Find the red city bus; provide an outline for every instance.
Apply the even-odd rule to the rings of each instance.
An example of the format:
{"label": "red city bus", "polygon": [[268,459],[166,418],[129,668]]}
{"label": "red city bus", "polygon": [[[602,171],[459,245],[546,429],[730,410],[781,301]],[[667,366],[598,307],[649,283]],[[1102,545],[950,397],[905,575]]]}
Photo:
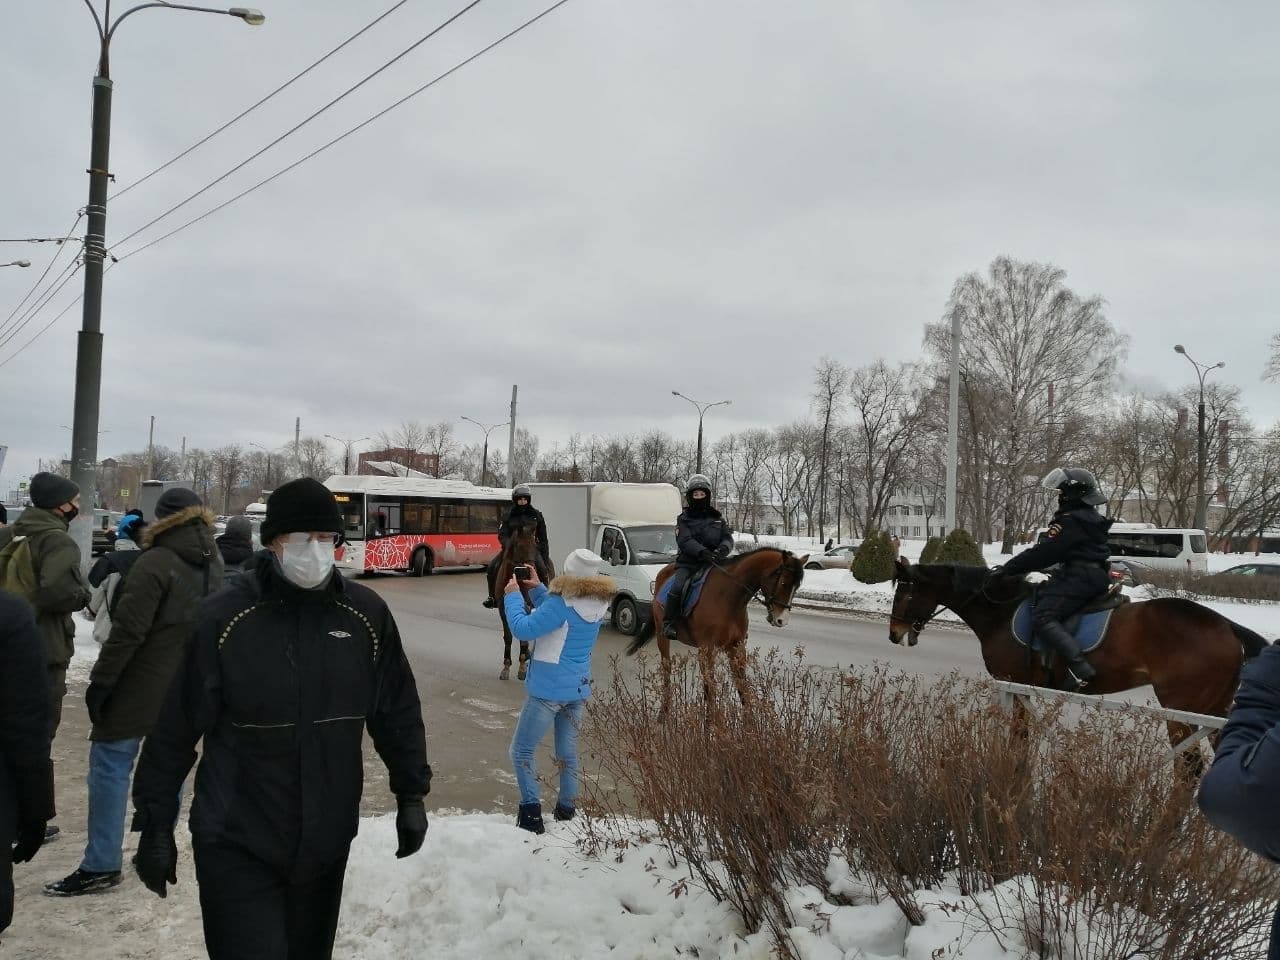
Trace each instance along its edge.
{"label": "red city bus", "polygon": [[333,476],[324,482],[337,499],[343,518],[345,544],[338,550],[337,568],[348,575],[377,571],[407,571],[416,576],[429,575],[434,568],[484,566],[500,551],[497,533],[504,512],[510,505],[510,489],[475,486],[467,481],[376,476]]}

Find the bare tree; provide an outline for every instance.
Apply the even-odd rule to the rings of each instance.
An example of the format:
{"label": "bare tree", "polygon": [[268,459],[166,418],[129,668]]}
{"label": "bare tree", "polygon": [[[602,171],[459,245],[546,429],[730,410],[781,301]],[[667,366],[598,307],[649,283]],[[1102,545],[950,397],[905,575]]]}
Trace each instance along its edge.
{"label": "bare tree", "polygon": [[640,437],[635,445],[635,451],[639,482],[673,482],[678,480],[677,460],[679,451],[678,443],[671,435],[659,430],[651,430]]}
{"label": "bare tree", "polygon": [[211,455],[215,483],[221,497],[223,515],[231,512],[230,505],[233,494],[237,489],[242,476],[244,465],[244,456],[242,448],[235,443],[215,449]]}
{"label": "bare tree", "polygon": [[323,480],[336,472],[336,464],[331,452],[321,437],[303,437],[296,445],[296,460],[298,475]]}
{"label": "bare tree", "polygon": [[377,441],[380,448],[400,451],[398,458],[400,465],[410,469],[417,469],[420,456],[428,451],[429,441],[429,430],[416,420],[404,420],[392,431],[383,431],[378,434]]}
{"label": "bare tree", "polygon": [[813,400],[821,427],[820,463],[817,480],[818,512],[818,538],[825,537],[830,439],[833,425],[846,398],[850,374],[848,367],[833,359],[824,356],[815,367]]}
{"label": "bare tree", "polygon": [[987,533],[998,510],[1006,552],[1011,550],[1038,489],[1035,482],[1048,463],[1053,431],[1063,429],[1059,400],[1068,401],[1075,410],[1088,410],[1107,396],[1126,342],[1105,317],[1100,297],[1082,299],[1065,286],[1065,273],[1054,265],[1020,262],[1001,256],[992,263],[986,276],[969,273],[956,282],[943,321],[926,327],[926,346],[940,368],[950,359],[951,321],[958,318],[960,329],[963,400],[968,409],[969,456],[992,454],[991,459],[975,461],[982,475],[971,479],[992,489],[970,491]]}
{"label": "bare tree", "polygon": [[880,528],[891,499],[910,479],[911,455],[921,421],[920,406],[914,385],[914,368],[907,363],[892,368],[881,359],[853,372],[849,391],[851,418],[849,442],[852,472],[860,486],[863,530],[870,531]]}
{"label": "bare tree", "polygon": [[[511,472],[515,483],[534,478],[536,471],[536,464],[538,459],[539,439],[527,429],[518,427],[516,431],[513,459],[514,468]],[[491,465],[490,469],[491,475],[497,475],[495,468]]]}
{"label": "bare tree", "polygon": [[442,420],[432,424],[425,429],[424,443],[424,451],[432,456],[436,465],[435,476],[443,476],[446,472],[446,464],[451,462],[452,455],[458,447],[458,442],[454,434],[454,426],[450,421]]}
{"label": "bare tree", "polygon": [[1269,344],[1269,352],[1268,361],[1264,370],[1263,379],[1274,382],[1280,381],[1280,332],[1272,335]]}

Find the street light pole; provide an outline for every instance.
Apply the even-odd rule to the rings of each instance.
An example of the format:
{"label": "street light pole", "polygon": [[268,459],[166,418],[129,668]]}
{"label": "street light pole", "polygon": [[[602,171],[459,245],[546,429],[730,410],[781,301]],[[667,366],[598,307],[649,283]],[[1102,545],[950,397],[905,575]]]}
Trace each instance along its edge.
{"label": "street light pole", "polygon": [[0,267],[12,267],[27,268],[31,266],[31,261],[23,259],[0,264]]}
{"label": "street light pole", "polygon": [[1225,367],[1225,360],[1211,365],[1203,365],[1192,358],[1182,344],[1175,344],[1174,350],[1185,357],[1195,368],[1199,382],[1197,434],[1197,481],[1194,526],[1207,532],[1207,499],[1205,490],[1207,457],[1206,410],[1204,397],[1205,379],[1210,371]]}
{"label": "street light pole", "polygon": [[344,445],[344,475],[349,476],[350,471],[351,448],[357,443],[364,442],[370,439],[368,436],[356,439],[345,439],[324,433],[325,438],[332,439],[339,443]]}
{"label": "street light pole", "polygon": [[498,424],[486,425],[472,418],[462,415],[459,419],[469,422],[481,428],[484,433],[484,442],[482,458],[481,486],[487,486],[487,455],[490,431],[496,428],[509,425],[510,421],[505,422]]}
{"label": "street light pole", "polygon": [[[89,200],[85,209],[86,229],[83,257],[85,274],[82,327],[78,334],[72,434],[72,478],[92,506],[96,504],[95,466],[97,457],[97,430],[100,398],[102,343],[101,323],[107,203],[109,181],[110,123],[112,96],[109,55],[110,42],[121,22],[133,13],[150,7],[230,15],[256,27],[266,20],[261,12],[247,8],[219,9],[164,2],[150,2],[137,5],[110,22],[110,3],[105,10],[106,18],[100,17],[90,0],[84,0],[94,19],[100,41],[98,69],[92,83],[91,147]],[[70,525],[70,531],[80,548],[82,565],[86,570],[92,559],[93,509],[88,509]]]}
{"label": "street light pole", "polygon": [[702,473],[703,427],[703,418],[707,410],[720,405],[731,405],[732,400],[726,400],[709,403],[701,403],[675,390],[671,390],[672,395],[684,399],[694,405],[699,414],[697,440],[697,447],[695,473]]}

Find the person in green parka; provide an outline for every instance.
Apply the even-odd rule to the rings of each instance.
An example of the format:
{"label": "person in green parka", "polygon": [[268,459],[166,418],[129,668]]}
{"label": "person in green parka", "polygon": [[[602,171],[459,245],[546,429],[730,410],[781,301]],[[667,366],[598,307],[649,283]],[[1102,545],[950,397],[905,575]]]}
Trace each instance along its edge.
{"label": "person in green parka", "polygon": [[151,733],[196,622],[202,599],[221,588],[224,566],[214,539],[214,516],[191,490],[173,487],[163,493],[155,509],[156,520],[143,533],[144,550],[117,588],[119,594],[109,634],[94,665],[85,699],[92,726],[88,776],[89,802],[88,842],[80,866],[68,876],[45,885],[44,892],[52,896],[73,896],[105,890],[121,882],[125,820],[131,774],[144,738]]}

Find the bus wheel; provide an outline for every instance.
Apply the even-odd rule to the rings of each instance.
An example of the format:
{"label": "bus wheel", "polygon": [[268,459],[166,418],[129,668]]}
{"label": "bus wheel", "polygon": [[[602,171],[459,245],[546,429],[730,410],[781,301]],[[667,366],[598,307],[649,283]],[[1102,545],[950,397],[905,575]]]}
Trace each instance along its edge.
{"label": "bus wheel", "polygon": [[635,601],[628,597],[622,596],[614,604],[612,617],[614,628],[624,636],[634,636],[639,630],[639,614]]}
{"label": "bus wheel", "polygon": [[420,548],[414,552],[410,569],[411,576],[420,577],[428,576],[432,573],[433,567],[430,551],[424,548]]}

